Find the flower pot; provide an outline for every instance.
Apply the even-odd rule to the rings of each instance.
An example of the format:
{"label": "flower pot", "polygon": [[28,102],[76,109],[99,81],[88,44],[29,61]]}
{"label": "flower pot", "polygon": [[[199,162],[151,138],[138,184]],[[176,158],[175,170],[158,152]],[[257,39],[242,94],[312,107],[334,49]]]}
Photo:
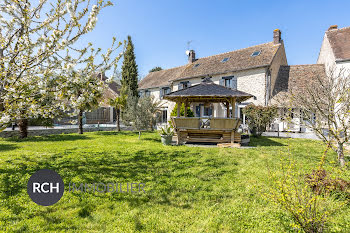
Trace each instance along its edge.
{"label": "flower pot", "polygon": [[170,145],[172,141],[172,135],[161,135],[161,141],[163,144],[164,145]]}

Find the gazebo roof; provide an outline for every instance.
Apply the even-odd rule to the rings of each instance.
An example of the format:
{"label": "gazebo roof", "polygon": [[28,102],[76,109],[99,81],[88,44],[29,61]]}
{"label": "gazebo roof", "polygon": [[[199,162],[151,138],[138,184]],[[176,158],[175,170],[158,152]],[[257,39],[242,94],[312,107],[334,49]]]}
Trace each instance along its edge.
{"label": "gazebo roof", "polygon": [[173,101],[181,100],[182,99],[187,100],[190,102],[202,101],[219,102],[236,98],[236,102],[241,102],[253,97],[253,95],[240,91],[231,89],[224,86],[213,83],[210,78],[205,78],[200,84],[194,85],[184,89],[172,92],[164,96],[164,98]]}

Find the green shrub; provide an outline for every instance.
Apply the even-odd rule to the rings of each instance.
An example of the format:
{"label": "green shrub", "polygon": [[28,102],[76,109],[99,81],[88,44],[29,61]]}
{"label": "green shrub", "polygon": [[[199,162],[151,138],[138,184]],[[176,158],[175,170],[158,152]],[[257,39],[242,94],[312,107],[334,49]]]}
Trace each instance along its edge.
{"label": "green shrub", "polygon": [[246,116],[249,128],[253,136],[261,136],[261,134],[265,131],[267,126],[271,123],[277,115],[277,107],[273,106],[257,106],[253,104],[251,104],[244,108],[243,111]]}
{"label": "green shrub", "polygon": [[[187,117],[194,117],[194,113],[193,112],[190,108],[189,106],[187,109]],[[171,117],[172,116],[176,117],[177,115],[177,105],[178,107],[177,103],[171,113]],[[180,110],[180,116],[184,116],[185,110],[185,104],[183,103]]]}
{"label": "green shrub", "polygon": [[[272,187],[269,194],[266,195],[267,199],[273,202],[292,217],[293,221],[292,227],[300,232],[314,233],[317,232],[327,232],[331,222],[329,217],[345,208],[349,204],[347,188],[350,182],[344,180],[339,178],[334,179],[330,178],[330,174],[324,170],[324,165],[326,156],[330,147],[327,147],[324,151],[318,168],[306,176],[301,172],[300,165],[295,162],[290,151],[288,156],[281,160],[281,168],[282,174],[270,173],[270,178],[272,182]],[[338,200],[334,199],[334,191],[340,192],[343,197]],[[330,202],[333,198],[334,202]]]}

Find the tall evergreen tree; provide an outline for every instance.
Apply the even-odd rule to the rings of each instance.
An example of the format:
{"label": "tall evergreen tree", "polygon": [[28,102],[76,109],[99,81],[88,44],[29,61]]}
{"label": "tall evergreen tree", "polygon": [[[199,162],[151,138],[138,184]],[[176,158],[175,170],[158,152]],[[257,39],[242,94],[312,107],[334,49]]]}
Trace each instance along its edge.
{"label": "tall evergreen tree", "polygon": [[122,67],[122,78],[121,82],[122,86],[122,91],[126,94],[134,97],[138,97],[138,67],[136,63],[134,51],[134,46],[131,39],[131,36],[128,36],[128,41],[125,53],[124,54],[124,59]]}

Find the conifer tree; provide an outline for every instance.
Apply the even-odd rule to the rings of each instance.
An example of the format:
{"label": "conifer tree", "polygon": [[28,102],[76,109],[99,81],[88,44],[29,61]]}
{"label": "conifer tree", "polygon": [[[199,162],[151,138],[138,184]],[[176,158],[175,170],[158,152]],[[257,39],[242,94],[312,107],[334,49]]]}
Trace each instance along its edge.
{"label": "conifer tree", "polygon": [[138,69],[135,58],[134,50],[134,46],[131,39],[131,36],[128,36],[128,40],[126,50],[124,54],[124,59],[122,67],[122,78],[121,82],[122,86],[122,90],[123,94],[127,94],[128,96],[137,97],[138,97]]}

